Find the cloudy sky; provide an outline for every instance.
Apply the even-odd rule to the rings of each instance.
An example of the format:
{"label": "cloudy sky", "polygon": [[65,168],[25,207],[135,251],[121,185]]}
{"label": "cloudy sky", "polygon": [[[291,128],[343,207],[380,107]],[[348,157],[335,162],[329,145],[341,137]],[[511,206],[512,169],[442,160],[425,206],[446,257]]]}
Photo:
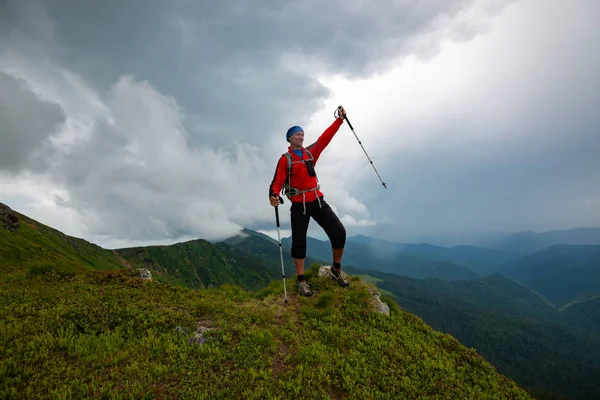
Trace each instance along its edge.
{"label": "cloudy sky", "polygon": [[[316,166],[324,195],[345,224],[349,235],[364,234],[403,242],[428,241],[444,245],[468,242],[489,232],[540,231],[600,224],[600,1],[527,0],[319,1],[160,1],[0,0],[0,202],[70,235],[81,237],[108,248],[175,242],[198,237],[215,241],[236,234],[243,226],[276,236],[274,210],[268,203],[268,189],[278,157],[288,148],[284,133],[291,125],[301,125],[310,144],[332,123],[335,107],[344,104],[355,131],[388,188],[384,188],[348,125],[342,126]],[[289,235],[289,206],[280,207],[283,236]],[[323,238],[318,225],[312,221],[309,235]]]}

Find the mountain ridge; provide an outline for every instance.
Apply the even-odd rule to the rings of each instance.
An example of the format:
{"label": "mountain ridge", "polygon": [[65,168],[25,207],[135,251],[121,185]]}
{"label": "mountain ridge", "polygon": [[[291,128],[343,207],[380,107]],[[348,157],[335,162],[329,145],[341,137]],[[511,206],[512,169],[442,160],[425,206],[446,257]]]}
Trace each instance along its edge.
{"label": "mountain ridge", "polygon": [[584,297],[598,293],[600,286],[600,245],[554,245],[548,248],[513,261],[503,266],[499,272],[519,281],[539,292],[558,306],[564,305],[580,297]]}
{"label": "mountain ridge", "polygon": [[[476,352],[463,346],[452,337],[433,330],[420,319],[390,303],[390,316],[373,312],[373,288],[354,276],[350,288],[342,288],[326,277],[318,278],[315,264],[306,273],[312,283],[315,296],[307,299],[290,290],[288,304],[282,302],[283,283],[279,279],[256,291],[249,291],[238,285],[227,283],[217,287],[198,290],[154,280],[141,280],[135,265],[128,267],[121,264],[116,255],[131,259],[131,254],[90,247],[96,252],[77,256],[69,252],[71,240],[44,229],[36,232],[23,217],[14,233],[0,226],[1,259],[0,265],[0,317],[3,321],[3,334],[0,339],[0,396],[107,397],[121,396],[130,397],[252,398],[293,397],[326,398],[409,397],[447,398],[453,396],[480,398],[495,396],[529,400],[530,395],[511,380],[500,374]],[[165,266],[175,253],[163,253],[169,246],[156,246],[151,248],[128,248],[154,265]],[[220,249],[201,240],[178,244],[179,255],[198,256],[193,250],[197,245],[214,254]],[[83,243],[75,241],[80,250],[89,252]],[[40,257],[47,252],[54,255],[57,250],[57,258]],[[33,255],[29,258],[20,257],[28,252]]]}

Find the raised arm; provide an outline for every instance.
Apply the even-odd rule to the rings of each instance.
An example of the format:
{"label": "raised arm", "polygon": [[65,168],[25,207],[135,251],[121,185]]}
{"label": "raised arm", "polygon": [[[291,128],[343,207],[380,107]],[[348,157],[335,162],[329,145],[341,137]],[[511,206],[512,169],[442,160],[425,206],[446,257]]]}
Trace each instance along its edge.
{"label": "raised arm", "polygon": [[315,159],[315,164],[320,155],[330,142],[339,129],[342,124],[344,120],[341,118],[336,118],[334,122],[320,135],[316,142],[307,147]]}

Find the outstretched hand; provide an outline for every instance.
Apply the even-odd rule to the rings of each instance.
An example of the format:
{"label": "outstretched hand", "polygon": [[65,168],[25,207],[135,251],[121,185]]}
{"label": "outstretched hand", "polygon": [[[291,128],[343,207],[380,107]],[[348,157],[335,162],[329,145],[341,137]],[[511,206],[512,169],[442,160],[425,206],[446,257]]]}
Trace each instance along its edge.
{"label": "outstretched hand", "polygon": [[339,119],[343,119],[346,117],[346,113],[343,107],[344,106],[339,106],[336,110],[336,118]]}

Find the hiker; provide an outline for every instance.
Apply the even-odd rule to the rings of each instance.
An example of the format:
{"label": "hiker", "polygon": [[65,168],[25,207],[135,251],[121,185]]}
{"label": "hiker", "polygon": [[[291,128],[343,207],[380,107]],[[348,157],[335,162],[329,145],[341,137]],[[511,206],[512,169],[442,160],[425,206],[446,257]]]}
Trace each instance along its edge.
{"label": "hiker", "polygon": [[[297,283],[300,294],[306,296],[312,296],[312,292],[304,276],[304,266],[306,254],[306,241],[308,228],[311,217],[322,227],[329,238],[332,246],[333,264],[329,274],[340,286],[345,287],[349,285],[348,278],[341,268],[341,263],[346,237],[346,230],[339,219],[331,208],[326,202],[320,188],[314,167],[322,152],[330,142],[344,121],[345,113],[344,109],[340,106],[335,120],[320,136],[316,142],[305,148],[303,147],[304,131],[300,126],[294,126],[289,128],[286,134],[286,139],[290,144],[288,152],[282,155],[277,164],[273,180],[269,188],[270,204],[275,207],[280,204],[279,192],[285,187],[285,193],[291,202],[291,217],[292,241],[291,256],[294,260],[297,274]],[[291,175],[288,173],[291,164]]]}

